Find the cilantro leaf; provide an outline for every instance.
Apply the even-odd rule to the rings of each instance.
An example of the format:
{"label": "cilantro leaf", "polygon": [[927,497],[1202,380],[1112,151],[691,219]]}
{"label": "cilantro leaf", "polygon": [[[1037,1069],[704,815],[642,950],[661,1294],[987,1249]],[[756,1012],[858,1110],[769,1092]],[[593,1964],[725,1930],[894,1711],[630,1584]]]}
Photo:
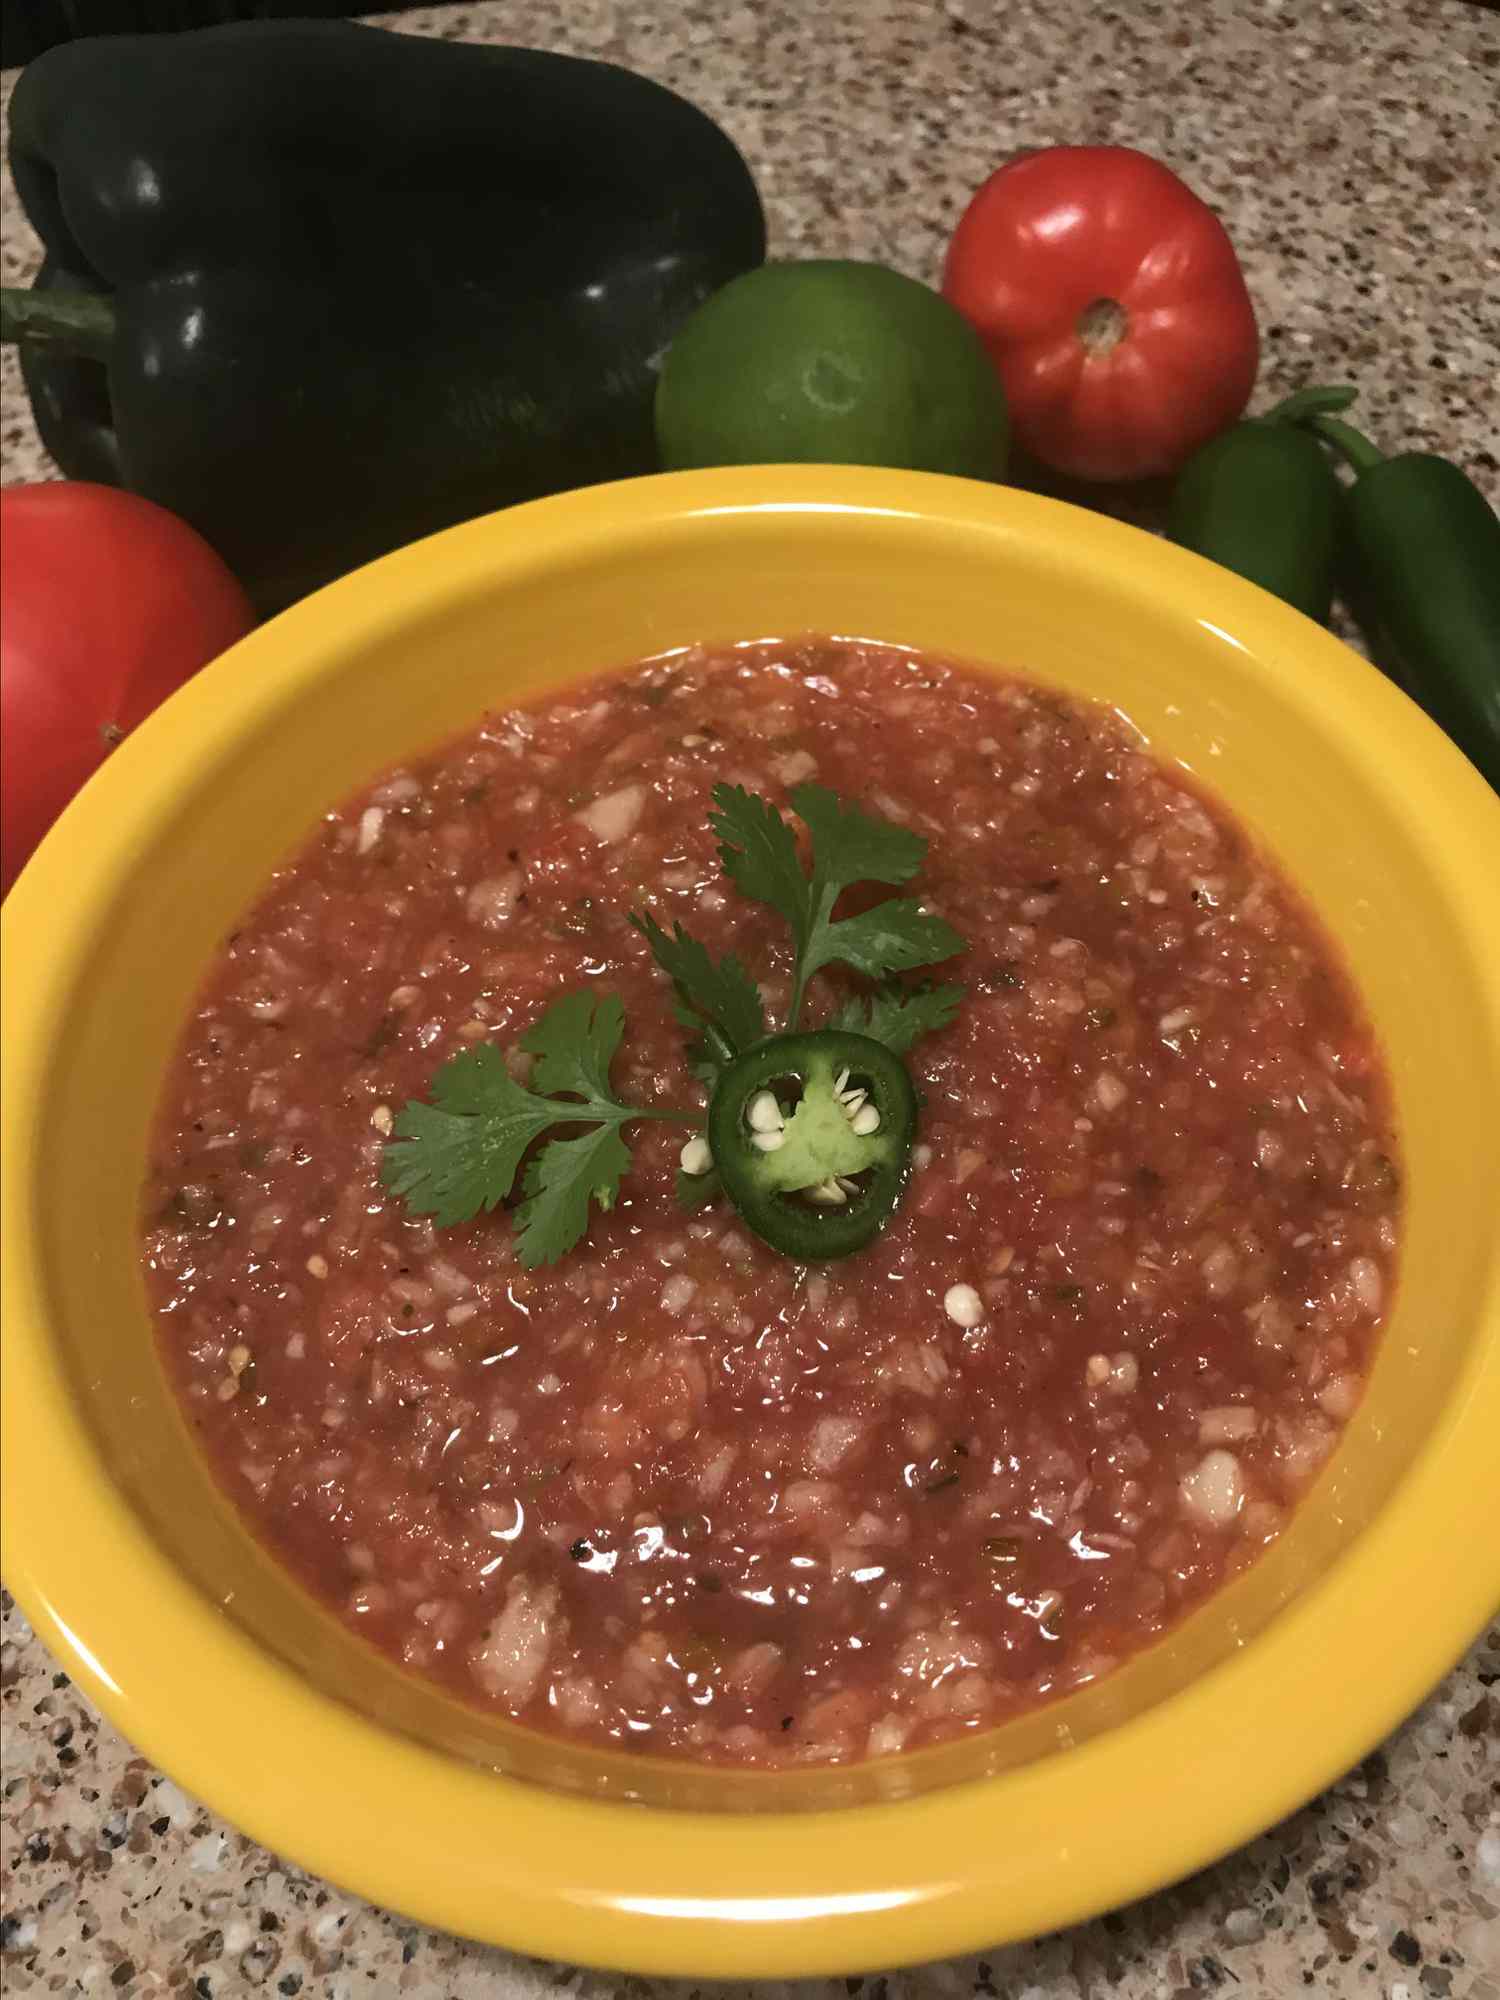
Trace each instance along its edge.
{"label": "cilantro leaf", "polygon": [[942,1029],[952,1022],[962,1001],[964,988],[955,983],[904,990],[892,987],[871,995],[850,998],[827,1025],[835,1029],[863,1034],[900,1054],[907,1052],[923,1035]]}
{"label": "cilantro leaf", "polygon": [[558,1124],[580,1123],[594,1128],[573,1139],[552,1139],[527,1164],[516,1218],[518,1255],[527,1267],[554,1261],[574,1246],[586,1230],[590,1203],[610,1209],[631,1158],[620,1127],[641,1118],[667,1118],[695,1124],[701,1114],[625,1105],[614,1097],[608,1073],[623,1036],[624,1012],[618,996],[580,992],[564,994],[519,1040],[534,1059],[530,1089],[514,1081],[499,1050],[488,1044],[464,1050],[443,1065],[432,1080],[432,1102],[410,1101],[398,1115],[382,1159],[381,1178],[416,1213],[433,1215],[438,1227],[448,1227],[492,1210],[512,1194],[525,1155],[542,1136]]}
{"label": "cilantro leaf", "polygon": [[925,911],[916,899],[892,899],[852,918],[826,924],[806,955],[808,972],[833,961],[844,962],[872,978],[949,959],[966,948],[964,939],[941,918]]}
{"label": "cilantro leaf", "polygon": [[624,1012],[619,996],[582,990],[565,994],[550,1006],[533,1027],[520,1037],[520,1047],[537,1057],[530,1078],[535,1090],[544,1093],[575,1093],[589,1103],[613,1106],[608,1070],[623,1036]]}
{"label": "cilantro leaf", "polygon": [[550,1140],[527,1166],[524,1184],[525,1198],[516,1211],[518,1256],[527,1269],[555,1262],[575,1247],[587,1231],[591,1201],[606,1211],[612,1208],[621,1181],[630,1164],[630,1152],[620,1135],[618,1122],[599,1125],[581,1137]]}
{"label": "cilantro leaf", "polygon": [[411,1100],[395,1119],[393,1141],[384,1148],[381,1179],[417,1213],[431,1214],[442,1229],[495,1208],[509,1192],[524,1153],[557,1117],[557,1108],[533,1096],[510,1076],[499,1050],[488,1044],[463,1051],[444,1065],[433,1079],[433,1103]]}
{"label": "cilantro leaf", "polygon": [[824,787],[802,783],[789,792],[791,804],[812,834],[814,864],[813,885],[815,891],[824,884],[837,883],[839,887],[864,880],[898,886],[910,880],[921,868],[929,843],[922,837],[890,821],[874,817]]}
{"label": "cilantro leaf", "polygon": [[822,786],[800,785],[791,790],[791,804],[812,835],[812,872],[804,874],[794,834],[774,807],[740,787],[716,786],[710,823],[720,839],[720,855],[726,872],[744,894],[775,907],[792,927],[795,951],[794,983],[787,1030],[795,1029],[808,978],[823,966],[839,960],[872,977],[940,961],[963,951],[965,942],[952,927],[911,898],[890,899],[859,915],[835,921],[832,912],[842,890],[861,882],[906,883],[920,868],[929,844],[920,835],[868,814]]}
{"label": "cilantro leaf", "polygon": [[759,989],[743,963],[732,953],[718,961],[677,922],[669,936],[649,914],[633,913],[629,921],[645,938],[657,962],[673,981],[678,1022],[697,1036],[688,1051],[692,1070],[711,1089],[726,1058],[705,1029],[716,1029],[733,1056],[765,1037],[766,1025]]}
{"label": "cilantro leaf", "polygon": [[795,837],[774,806],[742,788],[719,784],[711,794],[716,810],[709,815],[709,825],[720,839],[719,854],[725,872],[745,896],[770,904],[789,922],[800,951],[811,919],[810,884],[804,875]]}

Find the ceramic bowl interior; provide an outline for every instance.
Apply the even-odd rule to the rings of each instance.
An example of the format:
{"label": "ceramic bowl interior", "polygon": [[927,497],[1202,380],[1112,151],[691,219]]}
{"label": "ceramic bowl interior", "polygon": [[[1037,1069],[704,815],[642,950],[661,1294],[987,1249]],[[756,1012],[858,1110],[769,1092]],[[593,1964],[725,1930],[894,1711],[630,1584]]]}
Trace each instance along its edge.
{"label": "ceramic bowl interior", "polygon": [[[265,1843],[366,1894],[438,1924],[536,1952],[656,1972],[789,1974],[914,1960],[1048,1929],[1192,1870],[1290,1809],[1374,1743],[1433,1683],[1500,1598],[1494,1450],[1500,1395],[1500,804],[1400,693],[1321,630],[1229,574],[1100,517],[1006,490],[914,474],[773,468],[667,477],[565,496],[452,530],[339,583],[243,641],[126,742],[49,838],[6,905],[5,1558],[9,1583],[65,1665],[149,1756]],[[846,1771],[739,1777],[566,1746],[480,1714],[403,1675],[317,1606],[248,1535],[206,1474],[155,1360],[136,1263],[137,1204],[149,1121],[169,1050],[211,951],[273,867],[332,804],[383,765],[469,726],[484,711],[668,648],[810,631],[872,637],[1013,669],[1109,703],[1228,802],[1305,889],[1352,966],[1393,1069],[1410,1200],[1399,1297],[1368,1396],[1325,1475],[1271,1556],[1106,1682],[983,1737]]]}

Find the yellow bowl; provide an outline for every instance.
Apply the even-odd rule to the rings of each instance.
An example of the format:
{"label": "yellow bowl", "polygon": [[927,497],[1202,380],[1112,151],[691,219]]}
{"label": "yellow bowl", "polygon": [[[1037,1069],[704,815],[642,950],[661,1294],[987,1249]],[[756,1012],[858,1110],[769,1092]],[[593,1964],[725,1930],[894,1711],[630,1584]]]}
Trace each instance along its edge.
{"label": "yellow bowl", "polygon": [[[1018,492],[923,475],[801,467],[681,474],[563,496],[451,530],[338,583],[243,641],[127,740],[47,839],[5,906],[4,1562],[11,1588],[67,1670],[141,1749],[264,1844],[362,1894],[446,1928],[534,1953],[653,1973],[795,1975],[916,1961],[1056,1928],[1196,1869],[1285,1814],[1359,1757],[1425,1694],[1500,1600],[1500,802],[1406,699],[1325,632],[1226,572],[1114,522]],[[981,1739],[848,1772],[755,1778],[573,1749],[468,1710],[403,1676],[314,1604],[247,1535],[207,1478],[156,1366],[136,1263],[136,1207],[149,1121],[164,1062],[210,951],[266,875],[326,808],[381,765],[466,726],[485,708],[672,646],[808,630],[871,636],[1008,666],[1115,704],[1236,808],[1307,890],[1348,956],[1389,1053],[1410,1182],[1403,1283],[1368,1396],[1327,1473],[1271,1556],[1109,1681]]]}

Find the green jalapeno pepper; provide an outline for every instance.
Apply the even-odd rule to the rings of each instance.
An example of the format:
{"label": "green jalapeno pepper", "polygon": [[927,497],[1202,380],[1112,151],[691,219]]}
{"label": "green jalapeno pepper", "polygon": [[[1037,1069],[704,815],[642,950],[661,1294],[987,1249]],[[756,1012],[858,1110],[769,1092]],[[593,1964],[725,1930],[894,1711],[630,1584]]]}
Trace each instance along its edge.
{"label": "green jalapeno pepper", "polygon": [[886,1223],[900,1198],[908,1173],[917,1117],[915,1094],[906,1067],[888,1047],[863,1035],[834,1029],[769,1037],[725,1067],[714,1090],[708,1117],[708,1144],[724,1188],[746,1224],[775,1250],[800,1262],[826,1261],[847,1255],[867,1245]]}
{"label": "green jalapeno pepper", "polygon": [[1167,526],[1170,539],[1238,573],[1320,622],[1326,622],[1331,608],[1338,541],[1340,485],[1324,451],[1299,424],[1306,417],[1347,407],[1356,391],[1343,386],[1300,390],[1262,416],[1239,423],[1209,441],[1183,466],[1172,495]]}
{"label": "green jalapeno pepper", "polygon": [[1360,433],[1324,412],[1310,417],[1310,427],[1337,450],[1356,475],[1343,500],[1346,553],[1359,615],[1376,658],[1460,748],[1493,788],[1500,792],[1500,519],[1483,494],[1457,465],[1429,453],[1405,452],[1388,457]]}

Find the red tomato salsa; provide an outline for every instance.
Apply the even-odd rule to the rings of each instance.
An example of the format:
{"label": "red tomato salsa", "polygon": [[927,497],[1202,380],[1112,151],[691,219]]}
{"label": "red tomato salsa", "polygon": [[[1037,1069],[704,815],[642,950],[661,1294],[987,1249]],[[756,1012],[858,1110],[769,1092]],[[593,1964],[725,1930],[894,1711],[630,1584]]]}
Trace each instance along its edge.
{"label": "red tomato salsa", "polygon": [[[223,1484],[276,1555],[374,1644],[478,1704],[589,1741],[744,1766],[854,1761],[988,1726],[1097,1677],[1167,1628],[1276,1537],[1356,1406],[1392,1285],[1401,1201],[1387,1090],[1372,1038],[1327,939],[1247,835],[1112,714],[1053,692],[880,646],[817,639],[674,655],[485,721],[460,742],[392,771],[328,818],[222,947],[166,1079],[146,1198],[144,1261],[165,1363]],[[551,1000],[580,985],[619,992],[629,1023],[614,1075],[622,1096],[648,1105],[696,1102],[665,982],[626,916],[643,907],[755,967],[777,1019],[791,970],[786,927],[725,884],[706,819],[712,785],[736,782],[777,802],[811,778],[929,838],[921,895],[968,938],[961,1014],[910,1056],[924,1112],[907,1199],[870,1250],[818,1270],[794,1265],[752,1238],[723,1203],[688,1215],[673,1196],[681,1129],[640,1125],[620,1202],[559,1265],[523,1270],[503,1211],[443,1232],[405,1210],[378,1177],[393,1116],[459,1048],[484,1040],[508,1052]],[[820,974],[803,1019],[815,1027],[840,996]]]}

